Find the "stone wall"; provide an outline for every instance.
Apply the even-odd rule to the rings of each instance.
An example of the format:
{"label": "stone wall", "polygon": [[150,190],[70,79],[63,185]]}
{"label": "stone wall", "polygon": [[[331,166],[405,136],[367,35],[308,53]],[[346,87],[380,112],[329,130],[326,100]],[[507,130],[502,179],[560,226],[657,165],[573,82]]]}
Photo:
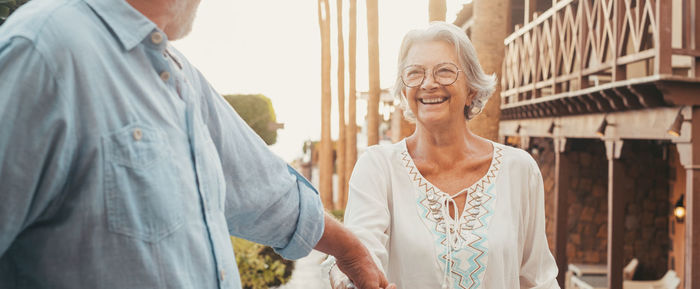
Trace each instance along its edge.
{"label": "stone wall", "polygon": [[[635,279],[653,279],[661,277],[667,271],[669,240],[668,217],[670,213],[669,206],[669,176],[670,170],[665,152],[666,146],[647,141],[625,141],[621,158],[626,169],[626,175],[620,177],[629,199],[625,214],[625,237],[624,258],[626,263],[634,257],[640,259]],[[565,154],[572,164],[570,186],[567,255],[570,263],[606,263],[607,233],[607,173],[608,163],[603,142],[599,140],[569,139]],[[538,161],[544,178],[547,226],[546,227],[550,249],[554,244],[554,156],[552,140],[548,138],[533,138],[530,142],[532,156]]]}

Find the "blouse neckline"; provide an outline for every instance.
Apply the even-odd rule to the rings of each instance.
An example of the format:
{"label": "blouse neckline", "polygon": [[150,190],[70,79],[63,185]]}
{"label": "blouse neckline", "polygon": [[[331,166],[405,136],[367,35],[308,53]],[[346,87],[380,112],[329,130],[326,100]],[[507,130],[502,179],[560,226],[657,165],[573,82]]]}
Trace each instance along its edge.
{"label": "blouse neckline", "polygon": [[[422,174],[417,167],[412,157],[408,151],[405,138],[401,140],[401,145],[403,160],[410,176],[420,187],[424,187],[426,192],[431,191],[443,197],[449,198],[451,194],[449,194],[433,184],[426,178]],[[489,184],[495,179],[498,168],[501,162],[501,156],[502,156],[500,144],[494,142],[490,140],[486,140],[492,145],[491,161],[487,172],[476,181],[470,185],[457,192],[459,193],[464,191],[468,194],[476,190],[479,186],[484,187]],[[468,208],[465,205],[465,210]]]}

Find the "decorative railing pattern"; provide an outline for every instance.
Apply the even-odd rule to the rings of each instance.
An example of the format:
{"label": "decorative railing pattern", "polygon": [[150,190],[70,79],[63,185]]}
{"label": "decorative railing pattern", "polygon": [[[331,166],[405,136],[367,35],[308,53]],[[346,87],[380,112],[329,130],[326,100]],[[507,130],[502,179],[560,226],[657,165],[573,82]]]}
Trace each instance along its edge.
{"label": "decorative railing pattern", "polygon": [[[523,27],[519,28],[505,40],[505,55],[502,71],[501,109],[505,112],[513,112],[517,106],[539,104],[574,94],[580,91],[595,91],[595,87],[611,87],[618,83],[648,78],[661,75],[700,80],[700,0],[560,0],[548,10]],[[616,99],[601,103],[614,106]],[[627,103],[623,95],[612,97]],[[506,118],[523,117],[511,115],[506,114]]]}

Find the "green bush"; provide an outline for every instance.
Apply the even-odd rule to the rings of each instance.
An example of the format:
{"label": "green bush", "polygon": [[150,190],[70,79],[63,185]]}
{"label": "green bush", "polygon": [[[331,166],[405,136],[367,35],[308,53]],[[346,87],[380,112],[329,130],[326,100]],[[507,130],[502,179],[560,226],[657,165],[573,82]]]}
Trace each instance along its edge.
{"label": "green bush", "polygon": [[29,1],[27,0],[0,0],[0,25],[4,23],[7,18],[11,14],[18,8],[22,5]]}
{"label": "green bush", "polygon": [[224,97],[227,101],[236,111],[247,124],[264,140],[267,145],[271,145],[276,142],[277,134],[277,130],[270,126],[276,124],[276,116],[273,108],[270,99],[261,94],[237,94],[233,95],[224,95]]}
{"label": "green bush", "polygon": [[342,209],[338,209],[340,210],[330,210],[330,214],[336,218],[336,219],[342,223],[344,220],[344,210]]}
{"label": "green bush", "polygon": [[272,248],[238,238],[231,237],[242,283],[243,289],[264,289],[279,286],[288,282],[294,268],[294,262],[284,259],[274,252]]}

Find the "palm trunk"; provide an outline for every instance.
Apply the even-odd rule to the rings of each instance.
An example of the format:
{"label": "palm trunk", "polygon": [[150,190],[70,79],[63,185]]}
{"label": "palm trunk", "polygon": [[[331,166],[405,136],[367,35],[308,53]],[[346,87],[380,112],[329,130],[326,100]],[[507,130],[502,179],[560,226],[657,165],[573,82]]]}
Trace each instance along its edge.
{"label": "palm trunk", "polygon": [[342,18],[342,0],[336,0],[337,12],[337,26],[338,54],[337,80],[338,82],[338,101],[339,123],[339,130],[337,151],[336,168],[337,179],[338,199],[335,205],[335,209],[344,209],[344,200],[346,199],[345,160],[346,141],[345,138],[345,112],[344,79],[345,75],[344,72],[345,68],[344,61],[344,44]]}
{"label": "palm trunk", "polygon": [[429,21],[445,21],[446,9],[446,0],[429,0]]}
{"label": "palm trunk", "polygon": [[321,110],[322,110],[321,125],[321,140],[319,161],[320,163],[320,191],[323,204],[325,208],[329,209],[333,207],[332,192],[332,176],[333,172],[332,161],[332,146],[330,134],[331,95],[330,78],[331,63],[330,46],[330,10],[327,0],[318,0],[318,7],[319,23],[321,35],[322,69],[321,68],[322,87]]}
{"label": "palm trunk", "polygon": [[[504,54],[504,45],[503,40],[507,35],[508,20],[510,16],[510,0],[474,0],[474,8],[475,22],[472,31],[471,39],[476,51],[481,65],[486,74],[496,73],[499,80],[501,76],[502,59]],[[469,121],[469,126],[472,132],[476,134],[494,141],[498,140],[499,125],[500,117],[500,81],[497,81],[496,90],[486,104],[481,114]]]}
{"label": "palm trunk", "polygon": [[378,112],[380,92],[379,58],[378,35],[378,5],[377,0],[367,0],[367,18],[368,40],[369,77],[369,98],[367,108],[367,132],[368,146],[377,144],[379,139],[379,117]]}
{"label": "palm trunk", "polygon": [[345,194],[343,199],[342,208],[345,208],[349,191],[348,184],[352,170],[353,170],[357,156],[357,136],[356,113],[356,45],[357,25],[356,4],[357,0],[350,0],[349,15],[349,34],[348,47],[349,51],[348,58],[349,81],[348,110],[348,123],[346,135],[345,179]]}

